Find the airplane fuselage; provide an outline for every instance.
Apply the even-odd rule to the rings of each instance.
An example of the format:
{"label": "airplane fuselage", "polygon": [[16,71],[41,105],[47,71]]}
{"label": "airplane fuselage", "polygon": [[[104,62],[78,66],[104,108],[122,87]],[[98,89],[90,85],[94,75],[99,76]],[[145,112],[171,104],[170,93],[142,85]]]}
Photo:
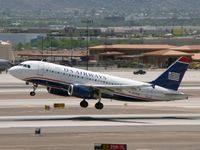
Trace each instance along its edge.
{"label": "airplane fuselage", "polygon": [[[130,85],[130,88],[121,88],[117,89],[117,88],[109,93],[102,93],[102,97],[117,99],[121,100],[134,101],[142,100],[147,101],[155,101],[159,100],[163,101],[170,100],[176,100],[187,99],[187,97],[184,93],[177,91],[169,89],[164,88],[156,85],[155,86],[150,83],[146,83],[129,79],[122,78],[118,77],[90,71],[59,65],[41,61],[25,61],[20,65],[16,66],[11,71],[10,69],[11,74],[12,74],[18,78],[27,82],[31,82],[35,84],[40,84],[49,87],[53,87],[68,91],[70,85],[80,84],[81,85],[99,85],[119,86]],[[137,86],[132,88],[131,85]],[[144,84],[146,86],[140,86]]]}

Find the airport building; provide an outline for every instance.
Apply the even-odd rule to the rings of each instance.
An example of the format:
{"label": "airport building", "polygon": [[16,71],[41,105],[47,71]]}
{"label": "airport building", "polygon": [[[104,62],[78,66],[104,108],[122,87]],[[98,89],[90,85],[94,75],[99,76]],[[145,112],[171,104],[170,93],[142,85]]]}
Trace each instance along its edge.
{"label": "airport building", "polygon": [[148,64],[154,67],[158,67],[161,68],[166,67],[179,57],[184,56],[190,57],[194,61],[198,61],[200,60],[199,56],[200,50],[200,45],[177,46],[159,44],[161,45],[155,44],[150,45],[148,44],[118,44],[116,45],[102,45],[98,46],[90,47],[90,59],[95,61],[99,63],[107,61],[111,61],[115,60],[115,61],[119,60],[122,62],[136,62],[146,64]]}
{"label": "airport building", "polygon": [[11,43],[9,42],[0,41],[0,59],[6,59],[12,62],[14,61],[14,53],[13,52]]}
{"label": "airport building", "polygon": [[[158,44],[119,44],[115,45],[102,45],[91,47],[89,49],[89,64],[96,66],[115,64],[113,65],[119,65],[123,68],[123,63],[126,64],[135,63],[142,64],[146,64],[152,67],[159,68],[164,68],[170,65],[173,61],[182,56],[190,57],[194,62],[200,62],[200,45],[192,45],[178,46]],[[27,51],[16,51],[15,54],[17,60],[30,60],[30,59],[34,60],[39,59],[37,60],[45,59],[48,61],[56,62],[60,62],[66,64],[72,60],[77,64],[82,64],[80,63],[86,61],[87,57],[87,50],[68,50],[50,51],[44,50],[46,51],[37,50],[31,51],[25,50]]]}
{"label": "airport building", "polygon": [[61,63],[66,65],[70,65],[71,62],[69,61],[73,61],[73,63],[78,64],[87,56],[87,52],[84,50],[59,50],[55,51],[45,50],[44,51],[40,50],[24,50],[22,51],[15,51],[15,54],[16,60],[22,61],[27,60],[46,60],[50,62],[52,62]]}

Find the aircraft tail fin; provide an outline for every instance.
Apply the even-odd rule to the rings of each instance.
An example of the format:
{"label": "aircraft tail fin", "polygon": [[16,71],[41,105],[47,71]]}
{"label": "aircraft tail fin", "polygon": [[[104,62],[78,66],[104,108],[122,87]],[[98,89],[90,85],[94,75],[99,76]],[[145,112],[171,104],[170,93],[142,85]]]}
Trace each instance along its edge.
{"label": "aircraft tail fin", "polygon": [[153,86],[156,85],[169,89],[176,90],[178,90],[179,87],[183,77],[185,73],[188,68],[189,64],[191,61],[192,60],[186,57],[180,57],[179,59],[174,62],[171,66],[156,79],[151,82],[150,82]]}

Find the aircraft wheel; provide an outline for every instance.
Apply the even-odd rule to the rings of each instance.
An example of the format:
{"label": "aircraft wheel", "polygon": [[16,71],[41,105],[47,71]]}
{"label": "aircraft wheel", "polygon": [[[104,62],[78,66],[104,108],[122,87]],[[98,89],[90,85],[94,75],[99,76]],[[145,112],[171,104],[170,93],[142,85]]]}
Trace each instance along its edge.
{"label": "aircraft wheel", "polygon": [[88,106],[88,102],[85,100],[84,100],[80,102],[80,106],[83,108],[89,107]]}
{"label": "aircraft wheel", "polygon": [[100,110],[103,109],[104,105],[102,104],[104,103],[98,102],[95,104],[95,108]]}
{"label": "aircraft wheel", "polygon": [[30,94],[31,96],[35,96],[37,94],[33,91],[31,91]]}

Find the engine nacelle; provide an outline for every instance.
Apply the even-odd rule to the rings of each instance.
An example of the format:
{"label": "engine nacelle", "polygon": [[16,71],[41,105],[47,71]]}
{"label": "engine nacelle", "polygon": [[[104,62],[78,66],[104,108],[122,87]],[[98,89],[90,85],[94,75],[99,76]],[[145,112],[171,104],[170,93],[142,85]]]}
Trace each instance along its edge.
{"label": "engine nacelle", "polygon": [[68,92],[66,91],[68,90],[65,91],[61,89],[53,88],[51,87],[47,87],[47,91],[51,94],[62,96],[69,96]]}
{"label": "engine nacelle", "polygon": [[93,88],[82,85],[70,85],[68,89],[68,94],[71,96],[73,96],[86,99],[96,99],[97,97],[95,93],[95,90]]}

